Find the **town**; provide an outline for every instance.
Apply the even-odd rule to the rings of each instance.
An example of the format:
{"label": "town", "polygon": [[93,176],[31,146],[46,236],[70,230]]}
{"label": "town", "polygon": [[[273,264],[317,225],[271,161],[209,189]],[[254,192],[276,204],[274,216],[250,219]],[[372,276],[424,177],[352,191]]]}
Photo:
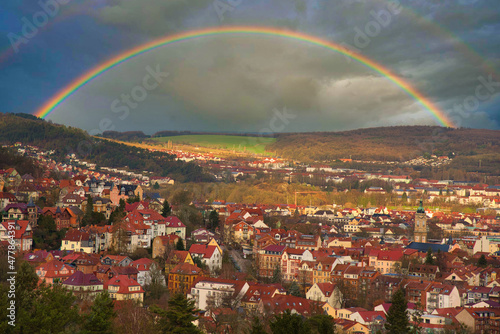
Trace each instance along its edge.
{"label": "town", "polygon": [[[168,192],[175,179],[92,164],[69,154],[64,162],[52,160],[51,153],[34,146],[16,143],[7,148],[35,161],[45,173],[39,177],[19,173],[14,167],[0,170],[0,238],[3,254],[15,249],[17,270],[36,275],[37,284],[61,287],[72,294],[80,307],[101,299],[105,291],[116,312],[115,328],[132,333],[137,326],[153,326],[149,313],[161,315],[157,308],[173,302],[191,303],[193,322],[198,330],[208,333],[237,333],[290,321],[298,314],[302,325],[332,319],[337,333],[382,333],[395,312],[390,305],[403,301],[404,312],[408,313],[409,325],[415,333],[500,333],[500,279],[497,275],[500,259],[500,185],[489,185],[471,181],[435,180],[349,169],[341,170],[324,165],[301,165],[302,173],[281,159],[269,158],[243,163],[212,156],[197,160],[209,168],[215,179],[245,182],[241,176],[273,175],[285,184],[307,180],[319,175],[335,184],[354,178],[361,183],[376,180],[392,185],[390,189],[367,187],[363,193],[383,196],[390,193],[410,208],[390,208],[386,206],[347,206],[336,203],[317,205],[300,205],[302,195],[319,191],[295,192],[289,203],[237,203],[219,199],[202,201],[183,191]],[[438,208],[447,203],[473,207],[474,211],[456,212]]]}

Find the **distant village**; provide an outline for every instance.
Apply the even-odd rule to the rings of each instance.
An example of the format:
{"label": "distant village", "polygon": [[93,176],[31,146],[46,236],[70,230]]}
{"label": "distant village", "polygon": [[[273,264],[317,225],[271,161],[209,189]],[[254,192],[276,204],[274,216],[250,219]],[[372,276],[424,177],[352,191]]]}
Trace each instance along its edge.
{"label": "distant village", "polygon": [[[305,166],[300,176],[307,178],[320,176],[328,183],[338,183],[347,177],[354,177],[361,181],[377,179],[392,183],[395,194],[401,198],[427,198],[414,210],[398,210],[385,207],[343,207],[334,203],[323,206],[288,204],[230,203],[222,200],[200,203],[194,200],[190,204],[218,223],[191,228],[187,221],[181,221],[177,206],[170,207],[154,187],[166,187],[175,183],[175,179],[92,164],[69,155],[65,163],[53,161],[50,153],[18,142],[14,147],[19,153],[36,159],[45,172],[39,179],[28,174],[20,175],[15,168],[0,170],[0,244],[5,248],[14,243],[18,258],[34,267],[40,282],[65,286],[83,299],[91,299],[106,289],[117,304],[132,300],[147,308],[145,296],[152,281],[163,285],[170,295],[180,293],[194,301],[200,317],[196,324],[207,333],[230,331],[232,324],[224,321],[224,315],[242,313],[280,314],[287,310],[308,317],[316,307],[333,317],[339,334],[375,333],[383,329],[393,293],[404,288],[410,315],[418,315],[416,326],[426,333],[448,333],[460,324],[477,332],[500,333],[500,186],[447,180],[412,179],[407,175],[390,175],[317,165]],[[194,155],[170,151],[182,160],[200,160],[219,180],[227,170],[236,181],[239,176],[273,172],[285,181],[299,176],[286,161],[274,158],[235,163],[209,155]],[[51,217],[57,231],[64,231],[59,250],[35,249],[33,239],[42,217]],[[431,204],[450,202],[479,207],[474,213],[447,212],[425,208]],[[84,224],[89,209],[105,218],[106,223]],[[448,157],[431,157],[408,164],[446,163]],[[52,199],[51,206],[39,207],[40,198]],[[384,188],[370,187],[364,192],[383,193]],[[52,171],[67,177],[56,179]],[[118,211],[122,214],[116,221],[111,221]],[[284,223],[293,218],[294,224]]]}

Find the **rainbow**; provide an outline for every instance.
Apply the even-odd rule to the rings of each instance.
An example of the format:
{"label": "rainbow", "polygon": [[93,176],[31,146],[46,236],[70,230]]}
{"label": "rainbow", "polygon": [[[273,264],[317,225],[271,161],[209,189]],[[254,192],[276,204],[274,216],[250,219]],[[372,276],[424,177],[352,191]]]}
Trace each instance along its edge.
{"label": "rainbow", "polygon": [[428,110],[440,124],[446,127],[454,127],[453,123],[444,112],[439,109],[436,105],[408,83],[394,74],[388,69],[365,56],[348,49],[336,43],[302,33],[292,31],[266,27],[242,26],[226,26],[200,29],[181,33],[160,38],[126,51],[108,60],[93,68],[76,79],[60,91],[35,112],[34,115],[41,118],[45,118],[59,105],[80,88],[98,76],[134,57],[158,48],[178,42],[209,36],[240,34],[256,35],[261,36],[276,36],[305,42],[331,50],[347,56],[370,68],[384,76],[402,89]]}

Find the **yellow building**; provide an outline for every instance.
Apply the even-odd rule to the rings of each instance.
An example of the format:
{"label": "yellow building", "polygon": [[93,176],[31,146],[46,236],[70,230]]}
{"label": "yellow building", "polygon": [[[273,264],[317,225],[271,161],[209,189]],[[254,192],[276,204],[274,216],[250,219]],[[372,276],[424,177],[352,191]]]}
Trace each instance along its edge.
{"label": "yellow building", "polygon": [[165,265],[165,271],[166,275],[169,275],[170,271],[179,264],[184,263],[188,263],[192,265],[194,265],[193,259],[188,251],[181,251],[175,250],[170,253],[170,254],[167,259]]}
{"label": "yellow building", "polygon": [[117,275],[109,280],[107,284],[107,289],[109,293],[111,298],[118,301],[125,300],[133,300],[137,301],[142,304],[144,296],[144,291],[139,283],[133,279],[130,278],[126,275]]}
{"label": "yellow building", "polygon": [[190,292],[190,289],[195,280],[202,274],[202,271],[198,266],[187,263],[181,263],[176,266],[170,271],[169,275],[168,284],[168,288],[171,294],[175,294],[179,293],[185,295]]}

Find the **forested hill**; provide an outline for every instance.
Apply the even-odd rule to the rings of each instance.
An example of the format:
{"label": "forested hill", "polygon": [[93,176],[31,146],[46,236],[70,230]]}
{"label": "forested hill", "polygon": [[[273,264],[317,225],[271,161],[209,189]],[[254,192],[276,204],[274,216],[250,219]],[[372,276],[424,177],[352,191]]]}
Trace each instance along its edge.
{"label": "forested hill", "polygon": [[332,160],[352,157],[352,159],[387,161],[403,161],[426,154],[447,155],[453,153],[457,156],[467,156],[495,154],[500,153],[500,131],[496,130],[472,129],[463,128],[457,129],[445,128],[434,126],[399,126],[397,127],[390,127],[370,128],[339,132],[291,133],[277,135],[277,141],[265,148],[271,151],[275,151],[282,156],[299,160],[313,160],[317,161]]}
{"label": "forested hill", "polygon": [[17,142],[34,145],[47,150],[55,150],[54,158],[61,162],[67,154],[74,153],[78,158],[104,166],[122,168],[126,166],[132,171],[141,172],[145,170],[150,171],[158,175],[169,176],[180,182],[189,182],[208,181],[212,178],[205,174],[201,168],[193,163],[188,163],[174,160],[174,156],[158,152],[152,153],[145,150],[94,138],[81,129],[62,125],[53,124],[44,120],[20,115],[0,113],[0,143],[11,144]]}

